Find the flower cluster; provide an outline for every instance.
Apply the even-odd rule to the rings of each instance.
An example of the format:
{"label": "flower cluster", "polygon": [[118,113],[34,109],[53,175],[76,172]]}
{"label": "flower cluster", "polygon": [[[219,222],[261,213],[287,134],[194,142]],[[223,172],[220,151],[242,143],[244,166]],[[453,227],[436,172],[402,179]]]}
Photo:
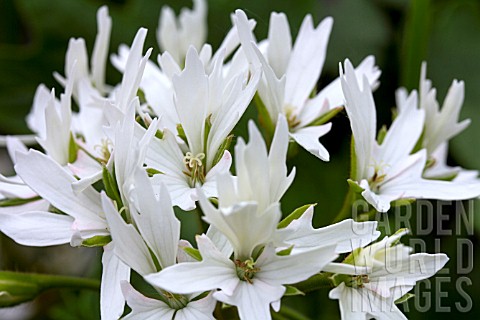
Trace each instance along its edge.
{"label": "flower cluster", "polygon": [[[366,213],[386,212],[401,199],[461,200],[480,196],[480,183],[477,172],[446,166],[447,142],[466,127],[470,121],[457,122],[463,98],[463,82],[454,81],[440,110],[424,64],[419,91],[397,90],[397,114],[389,129],[376,133],[376,113],[372,92],[379,84],[380,72],[372,56],[365,58],[355,69],[348,59],[340,65],[340,76],[324,88],[317,91],[333,20],[327,17],[315,27],[311,15],[305,17],[294,42],[285,13],[271,13],[268,38],[258,42],[253,34],[256,22],[239,9],[233,14],[233,26],[216,52],[206,42],[206,1],[195,0],[193,9],[184,9],[177,19],[170,7],[162,10],[157,36],[162,52],[154,63],[151,58],[152,49],[143,50],[147,29],[139,29],[130,47],[123,44],[111,58],[112,64],[124,75],[119,85],[104,83],[112,21],[105,6],[98,10],[98,31],[90,61],[84,39],[72,39],[68,45],[64,75],[55,74],[64,91],[58,98],[55,92],[39,85],[27,122],[41,148],[29,150],[17,137],[7,137],[7,145],[17,176],[0,176],[0,231],[22,245],[47,246],[69,243],[73,246],[102,247],[101,319],[117,319],[123,315],[125,303],[132,309],[123,319],[212,319],[230,308],[242,319],[271,319],[271,312],[279,311],[283,296],[302,293],[309,281],[322,279],[331,286],[330,299],[338,299],[343,319],[405,318],[395,304],[403,301],[417,281],[431,277],[449,261],[447,255],[416,253],[398,241],[408,230],[402,230],[381,240],[376,221],[358,222],[349,218],[353,199],[366,200]],[[352,169],[346,214],[335,224],[315,229],[312,224],[314,206],[306,205],[285,216],[279,202],[294,180],[295,167],[289,172],[286,165],[289,145],[296,144],[319,158],[319,167],[331,158],[319,139],[331,130],[331,119],[345,108],[353,132]],[[196,245],[183,240],[178,215],[197,214],[174,211],[175,205],[184,211],[197,210],[205,232],[196,236]],[[254,98],[262,130],[251,119],[248,125],[248,142],[239,137],[232,149],[233,130]],[[147,293],[130,282],[132,270],[155,290]]]}

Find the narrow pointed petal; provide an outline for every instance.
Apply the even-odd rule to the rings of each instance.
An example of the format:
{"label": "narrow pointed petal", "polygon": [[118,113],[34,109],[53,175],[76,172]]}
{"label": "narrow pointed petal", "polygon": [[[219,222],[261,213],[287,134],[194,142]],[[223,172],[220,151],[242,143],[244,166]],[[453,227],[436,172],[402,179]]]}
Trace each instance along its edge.
{"label": "narrow pointed petal", "polygon": [[161,272],[148,275],[144,277],[151,284],[176,293],[192,293],[205,291],[220,288],[227,294],[231,294],[235,289],[240,281],[236,273],[234,263],[224,256],[205,235],[196,237],[199,250],[202,256],[202,262],[187,262],[174,265],[162,270]]}
{"label": "narrow pointed petal", "polygon": [[298,144],[311,153],[322,160],[329,161],[330,157],[328,152],[324,146],[319,142],[319,138],[321,137],[330,131],[332,124],[328,123],[320,126],[314,126],[298,129],[289,134]]}
{"label": "narrow pointed petal", "polygon": [[39,247],[57,245],[69,243],[73,233],[72,226],[74,219],[70,216],[46,212],[35,211],[16,214],[8,214],[4,213],[0,214],[0,231],[21,245]]}
{"label": "narrow pointed petal", "polygon": [[125,263],[137,272],[142,275],[148,274],[157,271],[148,248],[140,235],[131,224],[126,224],[120,215],[114,207],[110,199],[104,194],[102,194],[102,200],[103,206],[108,223],[113,242],[115,243],[115,254]]}
{"label": "narrow pointed petal", "polygon": [[111,243],[104,247],[104,252],[102,258],[102,277],[100,293],[100,304],[101,318],[108,320],[117,320],[123,313],[125,302],[121,289],[121,285],[122,281],[129,281],[130,277],[130,268],[121,261],[114,253],[113,243]]}

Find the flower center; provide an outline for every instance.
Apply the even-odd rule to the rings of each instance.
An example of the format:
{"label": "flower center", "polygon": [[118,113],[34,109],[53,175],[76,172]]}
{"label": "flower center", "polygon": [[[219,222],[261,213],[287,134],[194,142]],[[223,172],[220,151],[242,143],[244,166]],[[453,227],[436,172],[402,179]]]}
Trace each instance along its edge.
{"label": "flower center", "polygon": [[113,144],[111,140],[107,138],[102,138],[100,144],[98,144],[94,146],[94,150],[97,151],[100,156],[100,161],[105,164],[107,163],[111,155],[111,151],[113,148]]}
{"label": "flower center", "polygon": [[205,183],[205,167],[202,160],[206,159],[205,158],[205,153],[200,153],[194,156],[192,152],[187,152],[183,159],[186,169],[182,172],[190,178],[190,186],[193,187],[195,186],[196,182]]}
{"label": "flower center", "polygon": [[300,120],[298,120],[296,114],[294,113],[295,109],[293,106],[287,106],[285,109],[285,114],[289,128],[292,129],[299,125],[300,124]]}
{"label": "flower center", "polygon": [[369,276],[365,274],[363,275],[355,275],[351,276],[351,280],[350,282],[346,282],[346,285],[353,288],[363,288],[365,283],[369,283],[370,281],[368,277]]}
{"label": "flower center", "polygon": [[189,301],[184,295],[170,293],[170,292],[165,291],[161,290],[163,295],[166,299],[169,306],[173,309],[178,310],[184,308],[188,305]]}
{"label": "flower center", "polygon": [[370,187],[373,191],[377,191],[380,189],[380,185],[384,180],[387,175],[384,171],[385,168],[389,167],[389,165],[384,163],[374,163],[372,166],[374,170],[372,177],[368,180]]}
{"label": "flower center", "polygon": [[238,276],[240,280],[245,281],[246,281],[251,284],[253,284],[253,279],[256,273],[260,271],[260,268],[256,267],[255,266],[255,262],[251,259],[245,260],[247,261],[243,261],[236,259],[238,260],[235,260],[236,271]]}

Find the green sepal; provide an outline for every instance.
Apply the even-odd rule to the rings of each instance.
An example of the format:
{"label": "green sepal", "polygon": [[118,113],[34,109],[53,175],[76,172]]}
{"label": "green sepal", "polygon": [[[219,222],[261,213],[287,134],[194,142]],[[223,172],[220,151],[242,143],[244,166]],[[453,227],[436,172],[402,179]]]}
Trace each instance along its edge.
{"label": "green sepal", "polygon": [[222,158],[226,150],[228,150],[230,146],[234,136],[231,134],[226,138],[220,146],[215,155],[212,165],[212,167],[216,165]]}
{"label": "green sepal", "polygon": [[0,202],[0,207],[4,207],[17,206],[25,204],[42,199],[40,196],[34,196],[36,197],[26,198],[13,198],[1,199]]}
{"label": "green sepal", "polygon": [[413,298],[415,295],[411,293],[406,293],[406,294],[394,301],[396,302],[393,303],[398,304],[400,304],[405,302],[411,298]]}
{"label": "green sepal", "polygon": [[152,168],[146,168],[146,171],[149,177],[153,177],[155,175],[160,174],[164,174],[164,173],[156,169]]}
{"label": "green sepal", "polygon": [[356,257],[358,257],[363,249],[364,248],[359,247],[351,252],[342,262],[343,263],[348,264],[355,265],[355,261]]}
{"label": "green sepal", "polygon": [[315,202],[314,204],[310,204],[304,205],[296,209],[281,221],[278,223],[277,228],[279,229],[286,228],[292,221],[301,217],[306,211],[309,207],[318,205]]}
{"label": "green sepal", "polygon": [[280,251],[276,253],[276,255],[281,256],[286,256],[290,255],[290,254],[293,249],[293,245],[291,246],[286,249],[280,250]]}
{"label": "green sepal", "polygon": [[284,296],[296,296],[298,295],[305,296],[305,293],[297,288],[292,286],[288,286],[288,285],[284,287],[286,287],[286,292],[285,290]]}
{"label": "green sepal", "polygon": [[379,131],[378,130],[377,137],[377,141],[380,146],[382,144],[387,133],[387,129],[386,125],[383,125]]}
{"label": "green sepal", "polygon": [[339,107],[337,107],[330,110],[326,113],[320,116],[307,125],[308,126],[317,126],[322,125],[326,123],[334,117],[344,109],[343,105]]}
{"label": "green sepal", "polygon": [[207,149],[206,151],[208,138],[212,125],[211,120],[212,114],[209,114],[205,120],[204,133],[204,153],[207,154]]}
{"label": "green sepal", "polygon": [[[407,228],[401,228],[399,229],[389,237],[397,235],[401,233],[403,233],[403,235],[402,236],[407,234],[409,233],[409,229]],[[401,238],[398,238],[397,240],[391,243],[391,247],[392,247],[398,244],[399,243],[400,243]]]}
{"label": "green sepal", "polygon": [[99,236],[94,236],[85,240],[83,240],[81,245],[85,247],[102,247],[106,245],[112,241],[112,239],[110,235],[106,235],[102,236],[98,235]]}
{"label": "green sepal", "polygon": [[219,204],[218,198],[214,197],[211,197],[207,199],[216,207],[214,208],[218,208]]}
{"label": "green sepal", "polygon": [[157,130],[155,134],[155,137],[161,140],[162,140],[164,136],[164,132],[160,130]]}
{"label": "green sepal", "polygon": [[421,134],[415,146],[411,152],[410,154],[413,154],[423,149],[423,144],[425,133],[425,127]]}
{"label": "green sepal", "polygon": [[105,191],[108,197],[113,200],[116,201],[117,205],[118,208],[122,208],[123,204],[117,184],[114,173],[110,173],[106,167],[104,166],[102,170],[102,176],[104,187],[105,187]]}
{"label": "green sepal", "polygon": [[349,186],[353,192],[358,194],[363,192],[364,190],[363,188],[359,186],[357,182],[351,179],[347,179],[347,184],[348,182]]}
{"label": "green sepal", "polygon": [[331,276],[331,280],[334,286],[336,287],[340,285],[342,283],[350,283],[352,279],[352,277],[351,275],[339,274],[333,274],[335,275]]}
{"label": "green sepal", "polygon": [[79,147],[75,141],[74,137],[72,133],[70,133],[70,137],[68,153],[68,162],[70,163],[74,163],[77,159]]}
{"label": "green sepal", "polygon": [[404,198],[402,199],[398,199],[391,202],[391,207],[398,207],[410,205],[416,201],[416,199],[414,198]]}
{"label": "green sepal", "polygon": [[190,256],[196,260],[198,261],[202,261],[202,257],[198,249],[193,248],[189,247],[183,247],[182,249]]}
{"label": "green sepal", "polygon": [[138,89],[137,92],[137,96],[139,99],[140,104],[144,104],[147,103],[146,97],[144,91],[142,89]]}
{"label": "green sepal", "polygon": [[267,135],[266,139],[268,143],[272,140],[275,130],[275,126],[265,105],[258,94],[257,92],[254,97],[254,101],[257,108],[259,123],[264,129]]}
{"label": "green sepal", "polygon": [[353,135],[352,136],[350,146],[350,178],[353,180],[358,180],[357,174],[357,157],[355,147],[355,143]]}
{"label": "green sepal", "polygon": [[188,140],[186,136],[185,132],[181,124],[177,124],[176,129],[177,127],[177,133],[178,137],[180,137],[188,146]]}

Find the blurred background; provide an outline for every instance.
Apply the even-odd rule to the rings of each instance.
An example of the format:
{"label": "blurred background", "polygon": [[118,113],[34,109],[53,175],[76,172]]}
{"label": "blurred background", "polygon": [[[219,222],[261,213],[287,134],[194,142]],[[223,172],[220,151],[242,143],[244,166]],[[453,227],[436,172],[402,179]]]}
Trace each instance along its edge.
{"label": "blurred background", "polygon": [[[334,25],[329,44],[325,66],[319,84],[320,89],[338,76],[338,63],[348,57],[355,65],[368,55],[374,55],[382,72],[381,85],[375,93],[379,125],[390,123],[396,87],[405,86],[409,89],[417,89],[421,60],[428,61],[428,75],[437,89],[440,104],[454,78],[466,81],[466,93],[461,119],[472,118],[472,123],[467,130],[451,142],[449,162],[471,169],[480,169],[480,125],[480,1],[474,0],[281,0],[273,1],[241,0],[208,0],[208,42],[217,48],[231,26],[230,14],[237,8],[245,10],[248,16],[257,20],[256,34],[259,39],[266,38],[270,11],[284,11],[289,19],[292,32],[295,36],[304,16],[311,13],[316,23],[326,16],[334,17]],[[139,26],[149,28],[147,47],[154,47],[153,58],[160,52],[154,38],[162,5],[170,5],[178,14],[180,7],[191,6],[190,0],[153,1],[149,0],[34,0],[0,0],[0,135],[29,133],[24,120],[30,108],[36,87],[40,82],[60,90],[52,75],[55,70],[64,75],[64,59],[69,37],[84,37],[90,54],[96,33],[95,11],[102,5],[108,4],[113,23],[110,53],[116,52],[120,43],[130,44]],[[423,239],[427,252],[446,252],[450,257],[449,272],[421,285],[422,290],[402,308],[410,319],[420,319],[438,312],[437,319],[471,319],[480,316],[480,305],[468,307],[480,293],[480,268],[464,271],[460,267],[472,262],[476,267],[480,258],[472,250],[478,246],[480,231],[480,204],[466,201],[444,205],[434,204],[434,208],[442,208],[447,218],[435,225],[429,235],[417,236],[415,231],[430,218],[438,222],[438,209],[430,216],[415,212],[418,205],[414,205],[411,219],[412,241]],[[350,130],[347,116],[343,112],[333,120],[333,130],[322,140],[331,154],[332,161],[325,164],[301,149],[287,164],[298,169],[296,179],[281,203],[285,215],[302,204],[317,203],[315,221],[316,228],[331,223],[341,206],[347,187]],[[72,247],[40,248],[24,248],[0,234],[0,269],[100,277],[100,251]],[[98,294],[64,290],[45,294],[32,303],[12,310],[0,310],[0,319],[99,319]],[[293,306],[309,319],[333,319],[339,317],[338,303],[328,299],[328,290],[324,289],[301,298],[286,298],[283,303]],[[251,106],[235,132],[245,137],[247,118],[256,117],[255,108]],[[121,79],[121,74],[109,65],[106,83],[115,84]],[[12,170],[2,149],[2,174],[11,174]],[[389,215],[389,225],[404,226],[396,215]],[[465,224],[461,217],[463,208],[470,219]],[[183,235],[188,239],[193,239],[194,230]],[[442,230],[452,230],[452,235],[440,235]],[[472,244],[461,247],[462,239],[467,239]],[[469,233],[471,224],[475,224],[474,231]],[[179,216],[189,215],[179,212]]]}

